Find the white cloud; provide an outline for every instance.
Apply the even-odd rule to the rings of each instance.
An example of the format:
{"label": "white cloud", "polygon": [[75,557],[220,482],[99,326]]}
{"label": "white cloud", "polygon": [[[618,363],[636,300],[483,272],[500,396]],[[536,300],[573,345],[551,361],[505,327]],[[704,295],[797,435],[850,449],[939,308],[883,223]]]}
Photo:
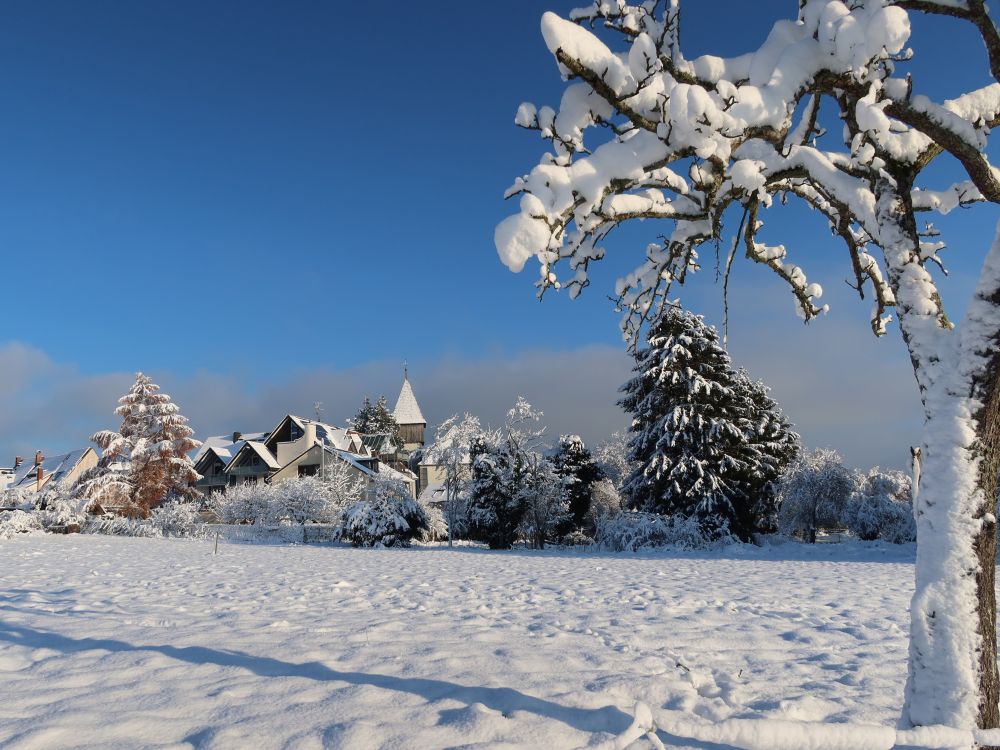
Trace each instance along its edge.
{"label": "white cloud", "polygon": [[[885,342],[868,342],[862,333],[829,321],[801,333],[782,329],[781,335],[757,335],[735,330],[731,347],[735,359],[771,385],[775,396],[810,445],[828,445],[841,451],[852,465],[905,466],[909,446],[919,433],[919,402],[904,360],[885,348]],[[410,377],[426,417],[433,425],[453,413],[467,410],[496,425],[519,394],[544,411],[553,442],[560,433],[573,432],[592,444],[627,426],[628,419],[616,405],[617,389],[628,378],[632,360],[617,346],[597,345],[564,351],[533,351],[471,359],[454,356],[412,363]],[[153,371],[148,373],[171,394],[200,436],[271,428],[286,412],[312,415],[314,402],[322,400],[325,420],[341,424],[355,412],[363,396],[385,394],[393,405],[403,375],[399,363],[380,361],[349,368],[300,370],[276,382],[259,382],[233,374],[201,372],[191,375]],[[135,373],[86,374],[73,364],[57,362],[42,351],[21,343],[0,344],[0,465],[9,465],[16,454],[28,456],[38,448],[52,453],[87,444],[89,435],[99,429],[118,426],[113,410]]]}

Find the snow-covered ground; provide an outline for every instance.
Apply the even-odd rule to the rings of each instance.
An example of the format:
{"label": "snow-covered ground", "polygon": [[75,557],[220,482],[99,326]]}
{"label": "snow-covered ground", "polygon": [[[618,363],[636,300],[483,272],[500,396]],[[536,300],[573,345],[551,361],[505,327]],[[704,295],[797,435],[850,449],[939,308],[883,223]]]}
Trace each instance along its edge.
{"label": "snow-covered ground", "polygon": [[[207,541],[47,535],[0,541],[0,748],[153,747],[248,748],[574,748],[600,744],[628,728],[636,701],[645,701],[661,719],[781,718],[894,725],[905,675],[907,610],[911,589],[913,546],[799,545],[693,554],[620,555],[430,548],[391,550],[222,544],[216,557]],[[660,734],[672,747],[723,748]]]}

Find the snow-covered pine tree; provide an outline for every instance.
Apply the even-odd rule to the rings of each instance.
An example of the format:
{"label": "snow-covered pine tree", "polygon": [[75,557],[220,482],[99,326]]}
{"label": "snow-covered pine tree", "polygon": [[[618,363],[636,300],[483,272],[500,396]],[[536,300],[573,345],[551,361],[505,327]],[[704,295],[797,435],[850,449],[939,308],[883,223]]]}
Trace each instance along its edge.
{"label": "snow-covered pine tree", "polygon": [[533,458],[541,449],[545,428],[537,426],[542,414],[520,395],[514,405],[507,413],[503,427],[496,432],[477,437],[471,445],[472,477],[468,510],[471,538],[487,542],[493,549],[506,549],[511,547],[517,538],[517,532],[525,513],[525,491],[526,473]]}
{"label": "snow-covered pine tree", "polygon": [[487,543],[491,549],[509,549],[517,538],[517,530],[525,512],[514,482],[519,482],[519,470],[506,447],[493,435],[481,435],[474,439],[470,447],[470,457],[472,463],[468,507],[469,538]]}
{"label": "snow-covered pine tree", "polygon": [[134,487],[131,471],[131,456],[134,444],[132,438],[110,430],[103,430],[90,437],[102,450],[102,454],[97,464],[82,474],[74,489],[74,493],[86,499],[85,510],[92,511],[96,510],[105,511],[112,508],[125,509],[125,512],[131,512]]}
{"label": "snow-covered pine tree", "polygon": [[698,518],[706,533],[729,531],[743,539],[749,539],[752,527],[750,504],[741,482],[751,468],[747,465],[740,398],[729,356],[720,343],[716,329],[705,324],[702,318],[676,307],[667,307],[649,330],[646,348],[636,352],[635,376],[621,388],[624,395],[619,404],[633,415],[630,448],[636,465],[622,487],[629,506],[636,510]]}
{"label": "snow-covered pine tree", "polygon": [[381,395],[373,405],[367,395],[362,405],[353,420],[349,420],[353,429],[364,435],[379,435],[386,434],[391,436],[393,444],[400,447],[404,444],[400,436],[399,426],[392,412],[389,408],[385,395]]}
{"label": "snow-covered pine tree", "polygon": [[745,496],[750,500],[754,531],[769,533],[776,530],[777,498],[776,486],[786,468],[800,454],[800,439],[784,416],[779,405],[769,396],[769,389],[761,380],[753,380],[744,368],[739,368],[735,374],[735,389],[740,405],[740,423],[745,439],[742,448],[745,455],[746,470],[738,481]]}
{"label": "snow-covered pine tree", "polygon": [[123,418],[119,432],[101,431],[92,437],[105,453],[92,475],[89,471],[81,480],[80,489],[88,499],[119,508],[122,514],[144,518],[167,497],[177,500],[191,500],[199,494],[193,485],[199,478],[188,453],[200,446],[200,442],[193,439],[193,431],[170,398],[147,376],[139,372],[130,391],[120,399],[115,413]]}
{"label": "snow-covered pine tree", "polygon": [[569,513],[564,522],[557,527],[556,534],[563,536],[574,531],[580,531],[589,536],[593,535],[594,528],[588,524],[587,519],[591,504],[594,484],[606,476],[581,438],[576,435],[562,435],[556,452],[552,458],[553,466],[557,476],[561,479],[566,491]]}
{"label": "snow-covered pine tree", "polygon": [[352,419],[348,419],[348,423],[352,429],[363,434],[371,434],[369,428],[374,419],[374,406],[371,402],[369,397],[366,395],[361,406],[358,411]]}

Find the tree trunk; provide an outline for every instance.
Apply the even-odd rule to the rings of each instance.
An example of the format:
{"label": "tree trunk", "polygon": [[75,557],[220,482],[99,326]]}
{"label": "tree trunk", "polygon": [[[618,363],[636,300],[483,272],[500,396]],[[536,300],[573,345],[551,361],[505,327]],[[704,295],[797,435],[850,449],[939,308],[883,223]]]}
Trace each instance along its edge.
{"label": "tree trunk", "polygon": [[900,172],[893,183],[882,181],[876,185],[876,220],[903,337],[909,352],[925,410],[924,438],[919,461],[920,477],[914,505],[918,537],[914,595],[911,606],[910,659],[903,721],[912,725],[941,724],[964,729],[998,727],[1000,690],[996,660],[996,603],[995,598],[997,473],[1000,468],[998,399],[1000,383],[1000,241],[995,241],[985,262],[979,285],[958,333],[944,311],[933,280],[924,267],[914,216],[909,175]]}
{"label": "tree trunk", "polygon": [[981,451],[981,437],[996,430],[998,419],[977,420],[970,412],[971,399],[945,395],[942,404],[929,404],[931,415],[925,426],[922,479],[915,508],[918,533],[915,591],[911,607],[910,667],[906,692],[907,701],[906,720],[913,725],[941,724],[961,728],[992,728],[998,726],[998,700],[1000,696],[996,659],[995,590],[996,524],[995,519],[996,464],[995,445],[991,462]]}

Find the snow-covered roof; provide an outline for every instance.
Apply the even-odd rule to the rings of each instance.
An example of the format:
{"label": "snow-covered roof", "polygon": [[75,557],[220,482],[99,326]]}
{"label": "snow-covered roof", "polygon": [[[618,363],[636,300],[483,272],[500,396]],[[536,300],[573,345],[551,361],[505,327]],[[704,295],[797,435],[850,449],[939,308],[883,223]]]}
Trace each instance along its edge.
{"label": "snow-covered roof", "polygon": [[[88,447],[69,452],[70,453],[49,457],[44,457],[41,464],[45,476],[51,476],[50,483],[59,483],[72,471],[87,452],[92,450]],[[32,461],[24,463],[14,471],[13,479],[8,486],[9,490],[29,486],[35,483],[37,466]]]}
{"label": "snow-covered roof", "polygon": [[288,418],[297,424],[304,431],[306,426],[312,424],[316,426],[317,442],[330,446],[338,450],[350,451],[356,447],[354,437],[357,434],[345,428],[336,427],[326,423],[289,414]]}
{"label": "snow-covered roof", "polygon": [[409,483],[415,481],[417,477],[411,472],[409,470],[403,471],[398,470],[382,462],[378,463],[378,473],[389,478]]}
{"label": "snow-covered roof", "polygon": [[249,440],[262,441],[266,438],[268,433],[264,432],[242,434],[237,442],[232,440],[232,434],[219,436],[213,436],[205,438],[200,447],[193,457],[193,461],[196,465],[210,449],[226,463],[237,453],[244,443]]}
{"label": "snow-covered roof", "polygon": [[438,481],[428,483],[421,491],[418,498],[421,503],[438,503],[446,501],[445,483],[443,479]]}
{"label": "snow-covered roof", "polygon": [[421,424],[426,425],[426,420],[422,413],[411,386],[408,377],[404,377],[404,381],[393,412],[393,416],[398,424],[405,425]]}
{"label": "snow-covered roof", "polygon": [[234,453],[233,457],[226,466],[226,472],[230,471],[240,452],[245,448],[250,449],[258,455],[269,469],[276,470],[281,468],[281,466],[273,455],[262,442],[248,440]]}

